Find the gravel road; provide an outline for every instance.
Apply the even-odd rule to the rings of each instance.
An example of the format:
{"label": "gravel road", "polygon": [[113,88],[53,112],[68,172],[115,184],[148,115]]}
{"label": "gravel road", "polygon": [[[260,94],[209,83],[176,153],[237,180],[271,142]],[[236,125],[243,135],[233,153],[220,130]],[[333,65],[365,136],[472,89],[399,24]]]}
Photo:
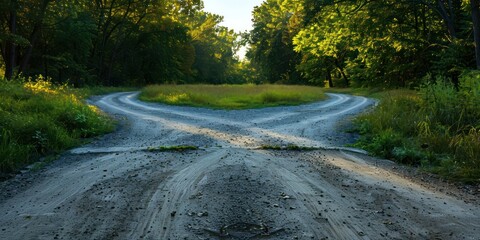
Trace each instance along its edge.
{"label": "gravel road", "polygon": [[[62,155],[60,159],[40,170],[25,172],[0,184],[0,239],[480,239],[480,208],[477,201],[471,201],[408,178],[393,169],[402,168],[389,161],[369,157],[358,150],[341,147],[354,140],[355,136],[340,130],[347,128],[351,117],[372,107],[376,102],[366,98],[331,93],[328,100],[300,106],[231,111],[172,106],[139,102],[134,92],[113,94],[93,99],[92,103],[119,119],[120,126],[117,131]],[[284,146],[291,145],[319,148],[313,151],[259,150],[261,145]],[[179,152],[148,151],[151,147],[193,145],[201,149]]]}

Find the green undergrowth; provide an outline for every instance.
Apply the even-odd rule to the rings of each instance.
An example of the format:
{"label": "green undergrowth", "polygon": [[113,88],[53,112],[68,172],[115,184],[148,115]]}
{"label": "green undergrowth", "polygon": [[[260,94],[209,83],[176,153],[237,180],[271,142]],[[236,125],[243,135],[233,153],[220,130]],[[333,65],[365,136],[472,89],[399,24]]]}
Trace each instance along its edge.
{"label": "green undergrowth", "polygon": [[180,152],[192,150],[196,150],[200,149],[196,146],[182,145],[178,145],[180,146],[167,146],[151,147],[147,148],[147,151],[154,152]]}
{"label": "green undergrowth", "polygon": [[321,100],[326,98],[322,88],[305,86],[275,85],[152,85],[144,88],[140,96],[140,100],[158,102],[175,105],[182,105],[220,109],[243,109],[267,107],[286,105],[296,105]]}
{"label": "green undergrowth", "polygon": [[8,81],[0,78],[0,94],[2,98],[0,102],[0,171],[2,175],[14,172],[21,168],[38,160],[42,157],[52,155],[85,142],[85,139],[103,134],[112,131],[114,127],[113,121],[94,106],[86,104],[84,100],[88,94],[84,91],[80,91],[64,86],[57,86],[40,76],[35,79],[19,79]]}
{"label": "green undergrowth", "polygon": [[462,75],[458,89],[443,78],[427,79],[429,83],[422,86],[418,91],[400,90],[395,90],[383,92],[377,95],[381,100],[378,106],[372,111],[357,118],[355,122],[357,130],[363,135],[355,146],[360,147],[377,156],[395,160],[402,163],[419,166],[428,171],[439,174],[449,179],[472,183],[480,183],[480,72],[470,72]]}

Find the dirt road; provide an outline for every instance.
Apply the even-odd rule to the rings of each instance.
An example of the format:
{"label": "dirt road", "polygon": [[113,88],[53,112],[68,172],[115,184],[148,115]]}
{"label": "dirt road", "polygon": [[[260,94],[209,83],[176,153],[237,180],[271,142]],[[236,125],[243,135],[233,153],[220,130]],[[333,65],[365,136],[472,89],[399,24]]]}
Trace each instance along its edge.
{"label": "dirt road", "polygon": [[[1,184],[0,209],[0,239],[431,239],[480,239],[480,208],[476,202],[470,203],[409,180],[390,170],[399,167],[388,161],[370,158],[358,151],[339,147],[351,141],[353,136],[338,130],[347,124],[349,118],[373,105],[373,100],[333,93],[327,101],[299,106],[236,111],[213,110],[142,103],[136,100],[136,93],[118,93],[96,99],[93,103],[121,120],[120,129],[81,148],[71,150],[54,163],[39,171],[29,171]],[[259,150],[260,145],[285,146],[290,144],[323,148],[315,151],[281,151]],[[180,152],[147,151],[150,147],[188,145],[199,146],[199,150]]]}

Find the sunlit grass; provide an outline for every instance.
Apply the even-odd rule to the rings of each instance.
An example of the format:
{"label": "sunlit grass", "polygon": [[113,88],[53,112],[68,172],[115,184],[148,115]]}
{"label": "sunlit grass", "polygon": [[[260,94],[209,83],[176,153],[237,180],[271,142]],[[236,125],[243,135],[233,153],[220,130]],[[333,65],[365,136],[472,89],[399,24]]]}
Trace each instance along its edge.
{"label": "sunlit grass", "polygon": [[275,85],[152,85],[144,88],[140,96],[140,100],[158,102],[175,105],[183,105],[222,109],[241,109],[256,108],[286,105],[296,105],[325,99],[325,95],[322,88],[305,86]]}
{"label": "sunlit grass", "polygon": [[83,139],[99,135],[113,130],[113,122],[95,106],[86,104],[84,100],[86,93],[63,86],[54,85],[42,77],[28,80],[20,79],[9,81],[0,78],[0,94],[2,98],[0,105],[0,173],[6,173],[13,172],[37,160],[41,157],[57,153],[82,143]]}
{"label": "sunlit grass", "polygon": [[90,96],[97,95],[103,95],[116,92],[121,92],[138,91],[139,89],[140,88],[130,87],[114,87],[94,86],[89,86],[81,88],[78,89],[74,89],[76,95],[82,98],[86,98]]}

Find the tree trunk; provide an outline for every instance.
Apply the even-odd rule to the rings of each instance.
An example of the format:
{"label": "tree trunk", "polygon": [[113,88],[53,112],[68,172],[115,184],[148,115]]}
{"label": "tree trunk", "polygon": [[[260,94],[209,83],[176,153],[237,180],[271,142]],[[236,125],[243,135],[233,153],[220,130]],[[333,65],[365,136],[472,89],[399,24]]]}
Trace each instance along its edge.
{"label": "tree trunk", "polygon": [[46,10],[51,0],[44,0],[40,8],[39,17],[34,26],[29,40],[30,44],[26,52],[23,56],[19,67],[18,74],[26,70],[30,60],[34,48],[37,40],[40,34],[43,24],[44,17],[46,12]]}
{"label": "tree trunk", "polygon": [[454,16],[453,13],[451,2],[449,0],[448,5],[449,9],[447,10],[444,4],[444,1],[440,0],[437,1],[437,6],[438,6],[437,10],[441,16],[444,21],[450,36],[454,39],[458,38],[457,37],[457,34],[455,26],[455,20],[456,22],[455,15]]}
{"label": "tree trunk", "polygon": [[472,15],[473,27],[474,38],[475,46],[476,66],[480,71],[480,0],[471,0]]}
{"label": "tree trunk", "polygon": [[[5,77],[6,79],[10,79],[12,78],[14,74],[14,70],[16,62],[16,47],[15,43],[11,40],[10,40],[6,42],[5,57]],[[16,13],[16,9],[12,9],[10,13],[9,22],[9,26],[10,34],[15,36],[17,27],[16,24],[16,19],[17,15]]]}
{"label": "tree trunk", "polygon": [[40,33],[40,25],[35,25],[34,28],[29,40],[30,42],[30,44],[27,49],[25,53],[22,57],[21,60],[18,71],[18,75],[19,74],[26,70],[32,55],[33,51],[35,45],[37,40]]}
{"label": "tree trunk", "polygon": [[339,62],[337,58],[335,61],[335,64],[341,75],[345,82],[346,87],[349,87],[350,85],[349,79],[348,78],[345,73],[343,68]]}
{"label": "tree trunk", "polygon": [[332,81],[331,71],[329,70],[327,70],[326,79],[327,77],[329,87],[332,88],[334,87],[333,80]]}

